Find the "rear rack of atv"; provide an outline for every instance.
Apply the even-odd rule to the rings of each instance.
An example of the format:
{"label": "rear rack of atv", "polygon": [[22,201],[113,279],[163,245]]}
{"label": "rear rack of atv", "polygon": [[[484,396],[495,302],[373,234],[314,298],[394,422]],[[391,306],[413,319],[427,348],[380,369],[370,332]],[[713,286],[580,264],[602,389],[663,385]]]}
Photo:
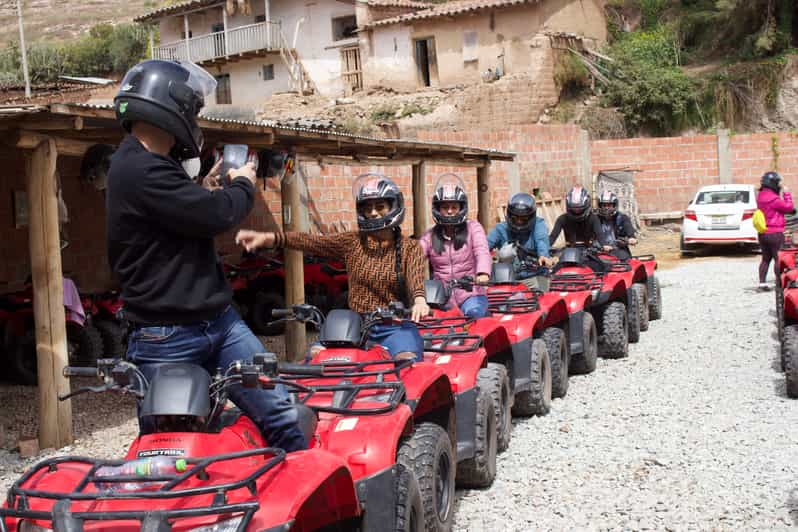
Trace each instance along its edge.
{"label": "rear rack of atv", "polygon": [[[299,402],[318,412],[324,412],[345,415],[376,415],[393,411],[405,400],[406,392],[403,384],[399,377],[400,372],[413,364],[413,360],[376,360],[360,362],[332,361],[308,365],[309,370],[306,375],[298,371],[293,371],[289,374],[282,374],[281,379],[295,381],[303,387],[302,391],[293,392]],[[330,396],[329,404],[314,403],[311,399],[326,395]],[[358,401],[382,403],[382,406],[364,407],[355,406]],[[373,378],[373,382],[354,382],[353,379]],[[327,380],[339,380],[334,384],[323,384]],[[392,376],[394,380],[385,380],[385,376]],[[322,375],[318,373],[318,368],[322,368]]]}
{"label": "rear rack of atv", "polygon": [[[103,521],[134,520],[142,523],[142,530],[170,530],[169,521],[175,519],[227,514],[244,514],[236,530],[241,532],[245,530],[261,504],[254,498],[257,494],[257,480],[285,460],[285,451],[277,448],[259,448],[207,457],[185,458],[191,467],[181,474],[146,477],[131,475],[111,477],[97,477],[96,473],[100,467],[121,465],[125,461],[111,460],[102,460],[71,456],[57,457],[42,461],[29,470],[12,485],[7,494],[7,508],[0,508],[0,532],[8,532],[6,518],[52,521],[54,529],[81,532],[85,521]],[[213,500],[210,505],[168,510],[154,510],[146,505],[141,510],[70,512],[70,503],[74,501],[140,500],[144,501],[165,500],[199,496],[213,493]],[[207,478],[207,467],[221,462],[255,456],[270,456],[263,465],[244,478],[228,483],[177,489],[192,478]],[[24,484],[37,475],[57,472],[62,465],[76,463],[90,465],[89,470],[70,492],[57,492],[24,488]],[[101,490],[93,492],[85,492],[88,484],[105,483],[145,482],[164,483],[160,487],[151,491],[119,491]],[[228,492],[247,488],[254,500],[228,504]],[[57,501],[49,511],[31,509],[30,499],[44,499]]]}
{"label": "rear rack of atv", "polygon": [[590,291],[602,288],[604,274],[597,272],[589,273],[558,274],[552,277],[550,281],[550,291],[555,292],[571,292]]}
{"label": "rear rack of atv", "polygon": [[491,291],[487,293],[488,301],[488,307],[490,311],[503,314],[518,314],[535,312],[540,309],[539,298],[543,293],[536,290],[509,290],[507,291]]}
{"label": "rear rack of atv", "polygon": [[432,318],[424,319],[417,327],[424,341],[424,350],[428,352],[452,354],[465,353],[470,353],[483,346],[483,337],[476,335],[471,335],[467,333],[468,326],[475,322],[474,318],[463,316]]}

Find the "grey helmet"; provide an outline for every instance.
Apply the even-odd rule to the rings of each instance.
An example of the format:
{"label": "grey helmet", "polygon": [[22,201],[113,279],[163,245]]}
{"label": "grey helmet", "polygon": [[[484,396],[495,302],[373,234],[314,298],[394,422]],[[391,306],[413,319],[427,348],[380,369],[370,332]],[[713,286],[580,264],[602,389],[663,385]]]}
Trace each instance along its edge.
{"label": "grey helmet", "polygon": [[[353,186],[352,190],[356,206],[358,227],[361,232],[371,232],[400,226],[405,217],[405,207],[402,193],[398,186],[389,178],[380,174],[371,173],[359,176]],[[361,207],[364,202],[376,199],[385,199],[390,205],[390,211],[385,215],[378,218],[368,218],[361,211]]]}
{"label": "grey helmet", "polygon": [[[447,173],[439,177],[436,183],[432,200],[432,213],[435,223],[441,225],[459,225],[465,222],[468,214],[468,199],[465,190],[465,186],[460,177],[452,173]],[[457,214],[450,216],[444,215],[440,210],[440,204],[444,202],[458,202],[460,205],[460,209]]]}
{"label": "grey helmet", "polygon": [[126,131],[130,132],[133,123],[139,121],[151,124],[172,134],[176,140],[175,151],[180,160],[199,157],[203,143],[203,135],[196,119],[205,102],[205,98],[216,89],[216,80],[206,71],[193,63],[161,60],[148,60],[140,63],[130,69],[123,78],[120,89],[114,99],[114,105],[117,119]]}
{"label": "grey helmet", "polygon": [[[512,196],[505,209],[505,216],[509,229],[514,232],[525,232],[531,230],[535,220],[536,214],[536,203],[534,197],[526,193],[518,193]],[[521,224],[517,224],[512,221],[513,216],[525,217],[526,221]]]}
{"label": "grey helmet", "polygon": [[610,191],[605,191],[599,196],[598,203],[598,215],[603,218],[612,218],[617,212],[619,202],[617,195]]}
{"label": "grey helmet", "polygon": [[586,189],[578,185],[570,189],[566,197],[566,216],[573,221],[583,221],[587,219],[591,212],[591,201],[590,196]]}

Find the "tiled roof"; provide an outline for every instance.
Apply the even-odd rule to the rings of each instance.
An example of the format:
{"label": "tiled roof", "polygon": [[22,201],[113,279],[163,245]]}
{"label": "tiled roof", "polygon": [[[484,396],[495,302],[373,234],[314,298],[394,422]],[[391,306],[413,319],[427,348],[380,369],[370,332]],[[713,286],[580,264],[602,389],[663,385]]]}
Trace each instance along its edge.
{"label": "tiled roof", "polygon": [[146,13],[133,19],[137,22],[147,22],[161,17],[179,13],[188,10],[218,4],[224,4],[224,1],[220,0],[189,0],[169,6],[160,8]]}
{"label": "tiled roof", "polygon": [[369,26],[378,26],[394,24],[405,22],[439,17],[450,16],[479,11],[485,9],[506,7],[524,4],[537,3],[542,0],[459,0],[436,5],[432,7],[414,12],[380,20],[374,22]]}

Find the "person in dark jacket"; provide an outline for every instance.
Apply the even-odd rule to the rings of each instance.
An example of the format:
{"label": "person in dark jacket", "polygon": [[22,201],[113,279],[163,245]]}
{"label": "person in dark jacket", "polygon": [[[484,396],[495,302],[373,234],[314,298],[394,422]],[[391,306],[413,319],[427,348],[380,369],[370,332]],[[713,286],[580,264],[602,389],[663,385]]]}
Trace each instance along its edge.
{"label": "person in dark jacket", "polygon": [[552,246],[564,230],[566,242],[569,247],[579,246],[585,248],[585,263],[595,271],[603,271],[607,268],[600,260],[586,251],[608,245],[602,238],[601,224],[598,217],[592,211],[591,198],[586,189],[578,185],[571,188],[566,196],[566,212],[558,217],[552,230],[548,237]]}
{"label": "person in dark jacket", "polygon": [[[191,63],[151,60],[136,65],[126,75],[114,100],[117,118],[128,134],[112,157],[107,186],[107,227],[109,262],[120,283],[124,316],[130,325],[127,357],[150,377],[155,371],[154,364],[173,362],[200,364],[211,373],[238,360],[251,360],[253,355],[263,351],[262,345],[231,306],[232,294],[215,249],[214,237],[237,226],[252,209],[255,195],[255,169],[251,163],[230,172],[233,182],[226,188],[211,191],[194,182],[188,175],[185,162],[198,157],[203,141],[196,119],[206,96],[212,91],[216,80],[201,68]],[[240,386],[229,389],[231,400],[258,425],[270,445],[292,451],[308,447],[297,423],[297,414],[284,391],[247,389]],[[152,430],[147,419],[140,419],[142,433]]]}
{"label": "person in dark jacket", "polygon": [[628,259],[632,256],[629,246],[637,244],[636,232],[629,216],[618,211],[618,197],[610,191],[605,191],[598,197],[598,216],[600,223],[600,240],[604,243],[603,247],[604,251],[608,252],[621,259]]}

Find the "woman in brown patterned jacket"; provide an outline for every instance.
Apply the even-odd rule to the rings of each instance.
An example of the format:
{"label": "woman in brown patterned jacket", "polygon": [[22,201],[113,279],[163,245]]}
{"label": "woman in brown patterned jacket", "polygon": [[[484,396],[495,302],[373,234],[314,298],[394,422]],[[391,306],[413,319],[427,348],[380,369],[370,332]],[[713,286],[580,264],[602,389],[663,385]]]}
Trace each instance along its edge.
{"label": "woman in brown patterned jacket", "polygon": [[[353,187],[359,231],[339,234],[320,236],[294,232],[260,232],[242,229],[236,236],[236,241],[249,251],[259,248],[291,248],[315,255],[339,259],[345,264],[349,279],[349,308],[360,313],[366,313],[387,305],[393,301],[410,302],[412,321],[418,321],[430,312],[425,299],[424,284],[428,262],[418,242],[401,236],[400,226],[405,214],[403,195],[397,185],[387,177],[376,174],[366,174],[358,178]],[[413,323],[403,322],[398,325],[375,326],[370,332],[369,340],[385,347],[394,358],[423,358],[423,341]]]}

